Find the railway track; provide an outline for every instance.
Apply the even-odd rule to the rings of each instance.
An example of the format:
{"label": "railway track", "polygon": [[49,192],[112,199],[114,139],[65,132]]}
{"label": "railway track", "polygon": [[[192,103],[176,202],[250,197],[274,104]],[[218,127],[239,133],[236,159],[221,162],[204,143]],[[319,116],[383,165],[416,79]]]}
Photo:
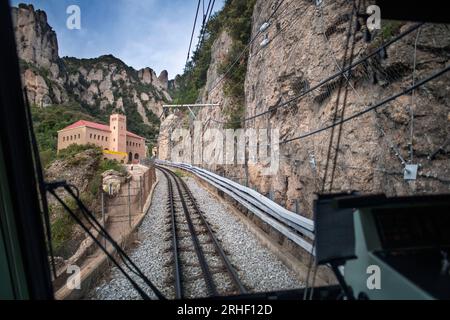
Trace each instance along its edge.
{"label": "railway track", "polygon": [[200,297],[198,292],[206,292],[207,297],[213,297],[247,293],[236,271],[229,260],[187,185],[183,180],[170,170],[160,166],[155,167],[163,173],[167,180],[168,194],[168,209],[170,217],[171,245],[173,256],[173,274],[175,298],[179,299]]}

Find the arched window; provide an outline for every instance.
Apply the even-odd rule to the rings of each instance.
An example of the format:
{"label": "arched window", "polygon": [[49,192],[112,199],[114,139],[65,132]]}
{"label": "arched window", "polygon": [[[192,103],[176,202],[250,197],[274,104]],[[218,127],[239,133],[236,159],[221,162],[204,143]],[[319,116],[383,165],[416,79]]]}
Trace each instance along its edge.
{"label": "arched window", "polygon": [[139,159],[139,155],[137,152],[134,156],[134,159],[137,160]]}
{"label": "arched window", "polygon": [[128,162],[132,162],[132,157],[133,157],[131,152],[129,152],[128,157]]}
{"label": "arched window", "polygon": [[92,132],[90,135],[90,139],[92,139]]}
{"label": "arched window", "polygon": [[94,134],[94,141],[96,138],[96,134]]}
{"label": "arched window", "polygon": [[78,139],[81,139],[81,135],[79,133],[78,135]]}
{"label": "arched window", "polygon": [[63,137],[63,143],[65,141],[65,137]]}

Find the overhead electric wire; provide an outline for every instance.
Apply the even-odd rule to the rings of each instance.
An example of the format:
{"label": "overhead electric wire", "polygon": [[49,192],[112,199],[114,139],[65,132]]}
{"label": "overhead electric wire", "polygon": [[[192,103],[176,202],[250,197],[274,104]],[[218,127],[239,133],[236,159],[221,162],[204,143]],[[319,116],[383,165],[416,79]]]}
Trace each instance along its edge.
{"label": "overhead electric wire", "polygon": [[[220,78],[216,82],[211,89],[208,90],[209,93],[213,92],[218,86],[221,82],[223,82],[228,75],[234,67],[241,59],[254,42],[262,32],[260,28],[257,33],[255,35],[249,42],[232,63],[227,66],[227,69]],[[277,6],[269,17],[266,21],[268,23],[274,16],[285,0],[282,0]]]}
{"label": "overhead electric wire", "polygon": [[200,32],[199,39],[196,49],[197,51],[202,44],[206,33],[206,28],[209,18],[210,15],[213,9],[211,6],[212,0],[209,0],[209,1],[206,12],[205,11],[204,4],[204,0],[203,1],[203,15],[202,26]]}
{"label": "overhead electric wire", "polygon": [[63,207],[72,217],[83,230],[90,236],[100,249],[104,252],[106,256],[108,256],[113,263],[119,270],[127,279],[144,300],[150,300],[150,298],[129,275],[120,265],[113,257],[108,251],[107,248],[102,245],[100,241],[96,238],[85,224],[81,220],[63,200],[59,196],[54,189],[49,189],[49,191]]}
{"label": "overhead electric wire", "polygon": [[[272,44],[275,39],[283,33],[286,29],[291,28],[298,22],[307,9],[303,12],[303,13],[299,15],[293,20],[288,22],[284,27],[280,28],[277,32],[269,41],[265,46],[261,46],[257,51],[250,56],[251,58],[256,56],[259,52],[265,49]],[[293,10],[291,10],[297,12],[301,8],[297,8]]]}
{"label": "overhead electric wire", "polygon": [[[358,7],[355,6],[355,1],[353,1],[353,7],[351,16],[349,20],[348,30],[344,47],[344,52],[343,56],[342,69],[347,65],[348,58],[351,65],[353,58],[356,39],[356,26],[354,34],[352,33],[354,16],[358,20],[357,16],[359,12],[361,1],[358,1]],[[340,100],[342,89],[344,85],[344,80],[346,80],[346,88],[345,88],[343,105],[340,118],[344,117],[347,100],[349,84],[350,84],[350,78],[345,75],[344,78],[340,78],[336,102],[334,107],[333,122],[336,122],[339,110]],[[330,159],[331,159],[331,152],[333,144],[335,131],[333,126],[330,136],[326,160],[326,164],[322,181],[322,186],[321,190],[323,194],[326,186]],[[332,171],[330,182],[330,187],[329,191],[331,192],[333,183],[337,159],[337,154],[338,156],[342,129],[342,123],[339,129],[336,145]],[[310,259],[308,269],[308,275],[305,289],[304,300],[306,300],[308,291],[310,271],[312,267],[314,258],[311,254],[309,258]],[[309,299],[312,299],[314,290],[313,288],[315,283],[318,265],[315,265],[309,297]],[[337,62],[338,69],[341,69],[338,62]],[[350,48],[350,40],[353,39],[353,40]],[[350,50],[350,57],[348,57],[348,51]],[[317,244],[314,240],[313,247]],[[322,12],[319,12],[320,17]]]}
{"label": "overhead electric wire", "polygon": [[[353,21],[356,12],[356,8],[357,7],[353,6],[352,14],[349,20],[349,24],[346,39],[343,57],[343,64],[342,69],[346,67],[347,61],[347,57],[350,44],[350,40],[353,36],[353,48],[354,46],[355,36],[356,32],[352,35]],[[343,110],[344,110],[348,92],[348,85],[350,81],[349,77],[344,76],[339,79],[339,84],[336,101],[334,109],[333,122],[335,122],[338,116],[339,107],[341,94],[344,83],[345,79],[347,84],[346,88],[345,99],[343,106]],[[330,162],[335,131],[333,126],[331,130],[331,134],[329,140],[326,162],[322,184],[322,193],[324,192],[327,180],[329,166]],[[337,147],[338,149],[340,141],[338,137]],[[335,152],[337,155],[338,151],[336,148]],[[331,188],[331,181],[330,186]]]}
{"label": "overhead electric wire", "polygon": [[[413,163],[414,157],[414,105],[414,101],[415,91],[412,91],[411,96],[410,117],[411,117],[410,126],[410,138],[409,149],[410,155],[410,163]],[[417,33],[414,46],[413,65],[412,80],[412,85],[414,85],[415,81],[416,74],[417,60],[417,47],[419,39],[421,32],[421,28],[419,28],[417,32]]]}
{"label": "overhead electric wire", "polygon": [[190,57],[190,54],[192,46],[193,39],[196,27],[198,17],[201,1],[202,0],[198,0],[198,3],[195,17],[194,22],[193,28],[190,41],[189,47],[187,55],[186,64],[184,65],[187,65]]}
{"label": "overhead electric wire", "polygon": [[[324,27],[323,14],[320,10],[320,13],[319,18],[321,18],[322,32],[325,42],[326,46],[327,45],[333,59],[333,60],[339,71],[342,71],[342,68],[340,67],[335,54],[329,42],[329,40],[325,32]],[[380,125],[376,124],[377,128],[380,132],[386,139],[389,144],[390,148],[395,151],[396,156],[397,156],[403,165],[405,162],[398,147],[396,147],[393,141],[389,138],[384,130]],[[358,91],[351,83],[352,82],[348,82],[349,85],[352,89],[360,101],[361,105],[365,105],[365,104],[362,97]],[[344,77],[349,81],[349,77],[345,74],[344,73]],[[365,80],[370,80],[368,76]],[[377,115],[378,114],[374,111],[375,115]]]}
{"label": "overhead electric wire", "polygon": [[403,38],[422,26],[425,23],[418,23],[409,29],[395,37],[389,41],[385,43],[371,53],[364,57],[358,60],[347,67],[321,81],[317,84],[307,90],[296,96],[284,102],[271,107],[266,111],[260,113],[253,116],[248,117],[238,121],[232,122],[225,122],[228,124],[236,124],[250,121],[257,118],[273,112],[278,109],[286,106],[300,99],[338,77],[343,75],[357,66],[365,62],[369,59],[378,54],[384,49]]}
{"label": "overhead electric wire", "polygon": [[429,77],[416,83],[416,84],[403,91],[383,100],[375,105],[355,114],[351,116],[329,125],[309,132],[301,135],[300,136],[282,141],[280,144],[284,144],[309,137],[330,129],[342,123],[345,123],[366,114],[371,111],[375,110],[384,105],[392,101],[397,99],[399,97],[409,93],[416,89],[450,71],[450,65],[445,68],[441,70]]}
{"label": "overhead electric wire", "polygon": [[215,3],[216,0],[213,0],[211,6],[210,11],[207,18],[206,23],[208,22],[214,9]]}
{"label": "overhead electric wire", "polygon": [[[143,298],[144,299],[149,299],[148,295],[138,286],[124,270],[115,259],[93,234],[89,229],[73,211],[60,197],[55,191],[59,188],[63,188],[75,201],[82,215],[93,228],[96,231],[104,238],[109,241],[126,267],[133,273],[143,280],[160,300],[165,300],[165,298],[162,294],[143,273],[125,252],[109,234],[105,228],[101,225],[95,217],[78,197],[79,192],[77,188],[68,184],[64,181],[62,182],[46,183],[47,191],[52,194],[63,207],[72,217],[94,241],[99,247],[124,275]],[[77,193],[76,195],[72,189],[76,189]]]}
{"label": "overhead electric wire", "polygon": [[38,148],[38,145],[35,133],[33,127],[33,122],[30,105],[28,97],[28,91],[25,85],[24,90],[25,111],[28,130],[31,143],[32,153],[35,169],[36,176],[36,180],[38,184],[41,207],[44,222],[47,248],[50,259],[51,267],[54,279],[58,278],[57,277],[57,273],[53,248],[51,227],[47,196],[46,195],[45,185],[43,173],[41,160]]}
{"label": "overhead electric wire", "polygon": [[[333,161],[333,165],[331,173],[331,178],[330,182],[329,191],[331,194],[333,187],[335,174],[338,156],[339,156],[339,149],[341,141],[343,128],[343,123],[339,127],[338,136],[336,144],[335,153]],[[356,45],[356,38],[358,19],[357,15],[361,7],[361,0],[358,0],[358,6],[355,5],[355,1],[353,1],[353,8],[355,13],[356,11],[355,31],[352,35],[349,31],[349,37],[353,37],[352,43],[350,51],[349,64],[353,62],[354,57],[354,53]],[[340,116],[341,119],[344,118],[347,105],[348,96],[349,92],[349,86],[352,86],[350,81],[351,77],[351,72],[349,72],[349,76],[344,78],[346,78],[346,86],[344,94],[344,99],[342,109]],[[350,31],[353,24],[353,15],[350,21]],[[348,63],[344,60],[343,67]]]}

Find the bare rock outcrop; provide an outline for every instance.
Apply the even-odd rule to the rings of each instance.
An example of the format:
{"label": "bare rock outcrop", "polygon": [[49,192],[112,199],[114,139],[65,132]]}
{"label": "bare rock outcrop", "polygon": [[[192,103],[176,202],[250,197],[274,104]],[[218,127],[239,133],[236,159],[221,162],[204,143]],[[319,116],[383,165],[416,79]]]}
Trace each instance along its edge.
{"label": "bare rock outcrop", "polygon": [[[347,37],[352,11],[351,2],[341,0],[319,4],[308,0],[285,0],[269,26],[250,47],[245,84],[245,116],[250,117],[265,112],[264,116],[245,122],[244,129],[278,129],[281,141],[294,138],[352,115],[397,93],[449,64],[450,32],[446,25],[427,24],[388,47],[387,51],[373,57],[353,69],[348,85],[344,77],[337,78],[310,92],[308,90],[340,70],[344,64],[363,58],[390,39],[412,27],[412,23],[383,21],[381,31],[366,43],[364,20],[359,22],[362,27],[355,36]],[[448,141],[450,133],[449,109],[450,75],[445,75],[406,95],[400,97],[378,109],[339,126],[308,137],[281,144],[279,149],[280,163],[277,174],[263,176],[264,164],[242,166],[203,166],[256,189],[290,210],[311,217],[313,200],[317,192],[337,192],[357,190],[363,193],[384,193],[389,196],[436,193],[448,193],[450,189],[449,145],[439,149]],[[221,108],[202,109],[196,118],[202,121],[206,128],[222,128],[234,103],[224,92],[222,83],[218,84],[218,69],[233,41],[224,31],[213,45],[207,83],[199,99],[202,103],[222,103]],[[252,38],[258,33],[261,26],[272,15],[275,1],[258,0],[254,8],[252,26]],[[404,180],[405,164],[420,164],[417,180]],[[262,47],[261,42],[265,37],[270,41]],[[433,159],[428,158],[435,150],[439,151]]]}
{"label": "bare rock outcrop", "polygon": [[14,7],[12,9],[12,17],[14,26],[16,33],[21,35],[17,39],[17,48],[20,53],[20,57],[25,61],[48,69],[57,64],[59,58],[58,53],[58,45],[56,33],[47,23],[47,16],[45,12],[41,10],[36,10],[35,12],[33,5],[27,5],[21,4],[18,8]]}
{"label": "bare rock outcrop", "polygon": [[[26,86],[30,103],[40,107],[44,107],[54,104],[63,104],[73,99],[83,105],[99,109],[99,113],[109,113],[116,109],[131,115],[136,114],[141,117],[144,124],[151,125],[158,125],[155,121],[160,115],[162,111],[162,105],[172,100],[168,92],[168,73],[164,70],[158,78],[155,73],[150,67],[137,71],[112,55],[107,55],[92,59],[80,59],[69,57],[60,58],[58,54],[58,40],[55,32],[48,23],[46,12],[39,10],[35,10],[33,6],[20,4],[18,8],[12,7],[12,13],[17,43],[17,47],[21,65],[23,82]],[[150,112],[155,114],[149,119]]]}

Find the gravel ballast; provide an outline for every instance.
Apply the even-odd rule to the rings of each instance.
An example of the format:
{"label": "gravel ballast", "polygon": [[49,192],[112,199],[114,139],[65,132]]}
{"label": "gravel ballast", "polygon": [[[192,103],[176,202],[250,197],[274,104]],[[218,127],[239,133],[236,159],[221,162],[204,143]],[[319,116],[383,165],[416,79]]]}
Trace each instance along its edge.
{"label": "gravel ballast", "polygon": [[[185,180],[204,215],[211,226],[233,265],[236,269],[241,280],[249,292],[260,292],[299,288],[303,285],[293,272],[284,265],[276,256],[262,245],[248,228],[239,220],[238,216],[204,189],[192,177],[184,177]],[[159,182],[154,191],[152,203],[148,213],[138,230],[138,244],[128,252],[132,260],[163,294],[169,298],[174,298],[173,279],[173,257],[171,249],[170,224],[167,202],[167,182],[163,174],[157,170]],[[140,299],[139,295],[116,267],[112,267],[111,272],[102,279],[90,292],[87,298],[92,299],[109,300]],[[133,275],[132,277],[152,298],[156,297],[139,278]],[[204,285],[200,282],[196,285],[198,292],[189,294],[195,296],[204,296]],[[180,209],[177,192],[175,191],[176,208]],[[216,277],[220,280],[220,274]]]}

